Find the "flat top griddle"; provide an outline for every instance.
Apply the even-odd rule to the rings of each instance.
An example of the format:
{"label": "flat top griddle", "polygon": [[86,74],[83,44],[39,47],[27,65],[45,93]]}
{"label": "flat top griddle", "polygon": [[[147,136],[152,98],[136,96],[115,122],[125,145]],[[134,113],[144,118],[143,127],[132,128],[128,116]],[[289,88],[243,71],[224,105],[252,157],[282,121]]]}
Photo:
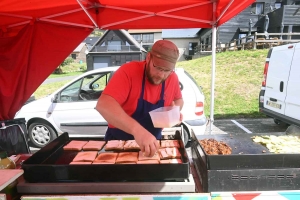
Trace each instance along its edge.
{"label": "flat top griddle", "polygon": [[[209,135],[193,136],[192,148],[198,153],[198,157],[203,160],[207,167],[207,169],[217,169],[221,170],[232,169],[269,169],[292,168],[300,168],[300,160],[299,158],[300,154],[278,154],[272,153],[264,146],[260,144],[254,142],[251,137],[256,136],[268,135],[266,134],[248,134],[233,136],[225,134],[220,134],[218,135]],[[204,139],[208,139],[210,138],[227,143],[232,149],[232,155],[208,155],[204,150],[198,141]],[[280,133],[275,133],[271,135],[283,135]]]}
{"label": "flat top griddle", "polygon": [[[71,141],[71,140],[66,132],[60,136],[30,157],[23,163],[22,168],[24,171],[24,177],[27,182],[102,182],[123,181],[121,182],[140,181],[181,181],[189,178],[190,171],[189,160],[185,148],[181,148],[180,149],[182,164],[110,164],[92,165],[94,164],[86,165],[69,165],[78,152],[62,150],[64,145]],[[181,143],[182,147],[184,146],[180,137],[180,133],[176,133],[174,139],[178,139]],[[82,138],[77,140],[103,140],[100,138]]]}

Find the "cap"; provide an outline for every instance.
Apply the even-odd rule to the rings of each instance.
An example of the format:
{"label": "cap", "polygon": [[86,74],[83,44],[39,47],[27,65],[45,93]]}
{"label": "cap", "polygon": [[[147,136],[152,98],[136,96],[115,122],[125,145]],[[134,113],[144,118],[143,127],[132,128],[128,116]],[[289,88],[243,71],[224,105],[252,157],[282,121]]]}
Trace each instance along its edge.
{"label": "cap", "polygon": [[179,56],[179,52],[177,46],[172,42],[168,40],[159,40],[155,42],[151,49],[150,54],[151,54],[153,59],[154,65],[161,67],[163,67],[174,68],[176,63]]}

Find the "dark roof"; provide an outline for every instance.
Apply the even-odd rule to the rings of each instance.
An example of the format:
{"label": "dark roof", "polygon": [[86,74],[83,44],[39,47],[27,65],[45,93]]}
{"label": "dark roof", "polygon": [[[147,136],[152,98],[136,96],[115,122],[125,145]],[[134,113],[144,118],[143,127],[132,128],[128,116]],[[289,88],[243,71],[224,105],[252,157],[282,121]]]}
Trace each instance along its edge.
{"label": "dark roof", "polygon": [[87,37],[84,41],[84,43],[89,44],[87,45],[92,46],[101,38],[99,37]]}

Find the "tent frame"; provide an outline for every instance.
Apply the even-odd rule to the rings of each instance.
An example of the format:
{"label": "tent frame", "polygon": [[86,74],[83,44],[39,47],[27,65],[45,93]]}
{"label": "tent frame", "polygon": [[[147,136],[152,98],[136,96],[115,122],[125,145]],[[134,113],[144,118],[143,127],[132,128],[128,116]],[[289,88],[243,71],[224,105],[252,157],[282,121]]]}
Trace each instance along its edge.
{"label": "tent frame", "polygon": [[[57,58],[47,65],[47,70],[51,70],[59,61],[57,56],[63,56],[68,53],[73,46],[79,41],[95,28],[104,29],[115,29],[137,27],[156,28],[160,27],[171,28],[179,27],[177,23],[185,27],[194,28],[198,26],[201,28],[212,28],[212,34],[211,88],[210,109],[210,127],[209,132],[211,135],[211,128],[214,121],[214,112],[216,57],[216,48],[217,28],[255,1],[253,0],[214,0],[182,2],[178,1],[174,2],[173,6],[166,6],[158,0],[156,5],[164,5],[166,9],[154,9],[149,11],[147,7],[152,6],[152,1],[146,1],[143,6],[139,6],[133,1],[128,4],[124,3],[119,4],[117,0],[113,1],[105,0],[82,0],[50,1],[44,0],[44,2],[36,0],[37,6],[29,4],[32,1],[25,1],[21,3],[17,0],[5,0],[0,3],[0,16],[11,20],[2,20],[0,29],[5,37],[3,37],[2,43],[8,47],[7,37],[11,43],[15,45],[11,52],[6,51],[2,54],[8,58],[3,62],[8,66],[12,65],[18,73],[17,66],[25,66],[24,75],[16,74],[23,78],[24,91],[24,95],[6,95],[1,94],[3,98],[3,102],[15,101],[22,104],[32,90],[42,80],[38,79],[30,83],[24,80],[31,76],[27,70],[31,67],[34,72],[38,72],[39,64],[43,61],[40,59],[25,62],[34,55],[41,54],[37,49],[43,44],[45,38],[49,38],[56,42],[57,40],[50,35],[45,31],[45,27],[52,31],[51,26],[58,24],[55,28],[61,31],[71,30],[77,32],[77,34],[72,35],[73,39],[68,41],[69,45],[62,51],[56,51],[54,44],[50,47],[55,50],[53,54]],[[1,113],[0,117],[5,119],[13,115],[20,105],[16,105],[10,104],[10,109]],[[30,49],[23,49],[22,59],[16,60],[11,59],[17,54],[13,52],[18,50],[15,46],[30,46]],[[117,17],[112,20],[105,20],[110,18],[109,14],[113,15],[120,12],[129,13],[130,18]],[[15,35],[21,31],[26,36],[31,38],[28,43]],[[163,23],[153,24],[151,18],[163,19]],[[189,10],[194,11],[191,15],[182,16],[181,13],[189,12]],[[199,14],[200,9],[206,12],[203,15]],[[12,6],[11,1],[18,4],[16,7]],[[24,5],[28,6],[23,10],[19,7]],[[57,8],[56,12],[50,12],[48,11],[53,9]],[[98,12],[98,8],[104,10],[104,12]],[[148,24],[143,25],[144,19]],[[37,32],[42,34],[34,36]],[[15,62],[7,62],[7,60],[12,60]],[[43,79],[47,74],[42,74]],[[36,26],[28,26],[29,23]],[[10,28],[14,30],[10,34]],[[43,9],[47,11],[45,15]],[[56,37],[61,37],[58,33]],[[76,16],[79,16],[78,21]],[[22,28],[25,25],[28,27]],[[32,47],[31,43],[35,44]],[[121,5],[128,5],[124,7]],[[22,45],[18,44],[22,42]]]}

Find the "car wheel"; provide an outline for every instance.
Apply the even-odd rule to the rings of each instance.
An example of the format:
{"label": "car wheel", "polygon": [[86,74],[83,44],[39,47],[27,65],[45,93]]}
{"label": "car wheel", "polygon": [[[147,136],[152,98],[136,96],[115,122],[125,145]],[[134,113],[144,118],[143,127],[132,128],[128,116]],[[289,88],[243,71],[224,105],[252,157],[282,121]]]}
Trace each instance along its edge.
{"label": "car wheel", "polygon": [[43,123],[33,123],[29,126],[28,133],[28,134],[32,144],[36,147],[41,148],[43,147],[53,140],[57,137],[54,130],[48,125]]}
{"label": "car wheel", "polygon": [[274,123],[278,125],[282,124],[281,123],[281,121],[277,119],[274,118]]}

